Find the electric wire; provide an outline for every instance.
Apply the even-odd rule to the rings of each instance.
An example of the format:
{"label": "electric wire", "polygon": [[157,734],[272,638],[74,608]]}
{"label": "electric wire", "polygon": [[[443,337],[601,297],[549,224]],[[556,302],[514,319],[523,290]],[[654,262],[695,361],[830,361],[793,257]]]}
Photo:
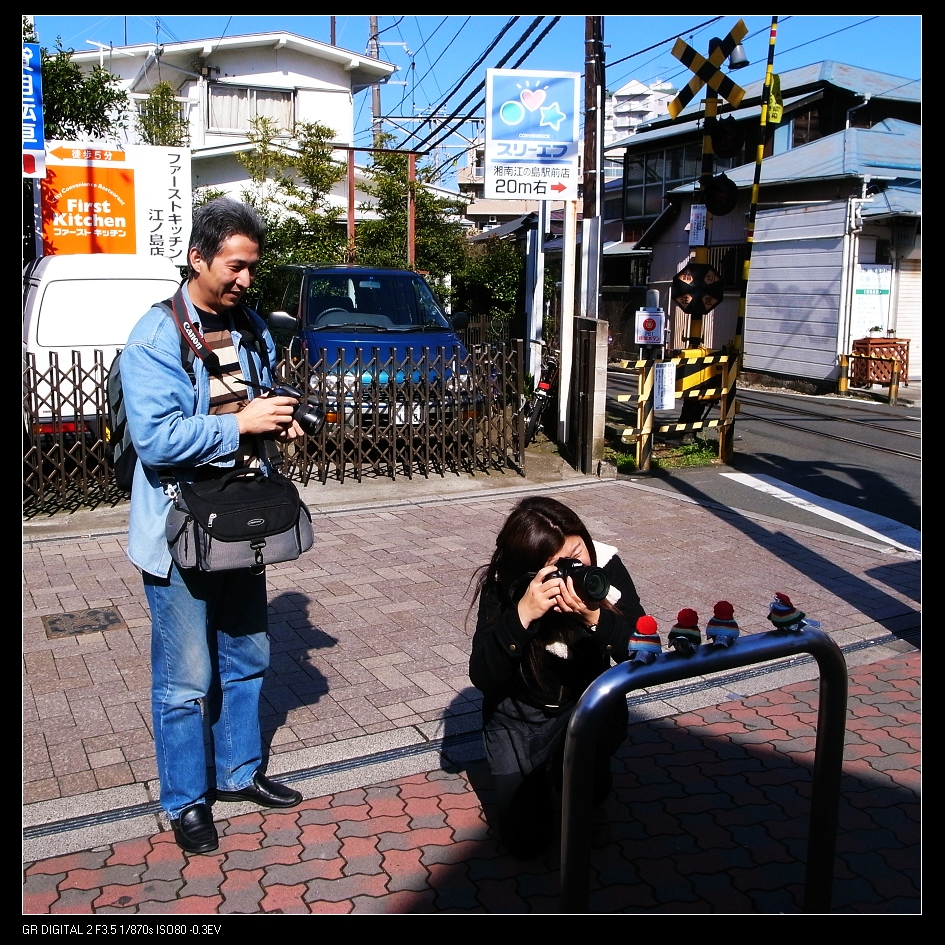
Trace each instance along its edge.
{"label": "electric wire", "polygon": [[[427,153],[443,140],[455,131],[455,127],[441,134],[443,128],[455,120],[472,99],[485,88],[485,79],[473,89],[451,115],[445,119],[439,130],[432,131],[421,141],[417,145],[415,150],[421,150],[433,137],[438,139],[426,148]],[[538,26],[545,16],[540,16],[535,18],[519,39],[494,68],[500,68],[506,64],[512,56]],[[464,117],[458,122],[457,127],[468,119]],[[481,107],[484,101],[475,106],[474,111]]]}
{"label": "electric wire", "polygon": [[838,34],[845,31],[881,18],[877,15],[847,26],[841,28],[830,33],[822,35],[793,47],[778,52],[779,57],[824,39]]}
{"label": "electric wire", "polygon": [[[405,16],[401,16],[395,23],[390,26],[378,30],[374,37],[375,39],[384,33],[398,26],[405,18]],[[369,40],[370,42],[370,35]]]}
{"label": "electric wire", "polygon": [[696,26],[688,28],[666,39],[626,56],[608,63],[607,66],[611,68],[617,65],[671,42],[673,42],[682,35],[694,33],[722,19],[722,16],[717,16]]}
{"label": "electric wire", "polygon": [[436,59],[431,63],[429,68],[423,75],[419,81],[421,82],[426,78],[452,46],[456,40],[472,19],[472,16],[468,16],[449,42],[444,48]]}
{"label": "electric wire", "polygon": [[[447,21],[448,17],[444,16],[429,38],[424,38],[418,17],[414,16],[415,25],[422,42],[414,54],[411,63],[411,69],[413,82],[412,97],[412,105],[417,91],[422,88],[422,80],[416,79],[416,59],[439,30]],[[433,80],[437,90],[437,95],[443,94],[436,76],[434,73]],[[406,83],[404,94],[396,107],[399,109],[406,99],[407,93]],[[399,34],[403,40],[403,34],[398,30]],[[428,52],[427,59],[430,63],[430,57]]]}
{"label": "electric wire", "polygon": [[[415,16],[414,21],[417,25],[417,31],[423,41],[412,59],[410,66],[414,74],[413,89],[414,97],[418,89],[422,88],[427,76],[433,71],[433,67],[445,56],[447,51],[472,18],[468,16],[457,31],[455,36],[448,42],[434,62],[430,62],[430,54],[427,52],[427,62],[429,67],[418,80],[416,76],[417,66],[417,57],[430,40],[439,32],[440,27],[444,25],[450,17],[444,16],[439,25],[430,35],[428,39],[423,39],[423,32],[420,28],[420,23]],[[443,95],[439,80],[434,72],[432,81],[436,87],[436,95]],[[404,88],[404,93],[395,108],[399,110],[407,97],[407,90]],[[411,108],[416,109],[416,103],[412,97]]]}
{"label": "electric wire", "polygon": [[454,96],[473,73],[494,49],[508,31],[521,17],[513,15],[484,51],[441,101],[431,109],[431,119],[423,123],[399,144],[402,148],[413,138],[417,137],[424,124],[429,124],[433,116]]}
{"label": "electric wire", "polygon": [[[549,24],[543,30],[529,48],[515,64],[512,68],[518,68],[528,57],[560,20],[562,16],[555,16]],[[431,180],[437,180],[441,172],[448,166],[455,163],[461,155],[467,153],[478,145],[474,143],[469,147],[463,149],[459,154],[455,154],[431,171]],[[474,112],[486,102],[483,98],[473,110]],[[449,134],[455,133],[462,122],[459,123]],[[431,148],[436,146],[444,139],[440,138]],[[472,115],[466,117],[463,121],[468,121],[472,119]]]}

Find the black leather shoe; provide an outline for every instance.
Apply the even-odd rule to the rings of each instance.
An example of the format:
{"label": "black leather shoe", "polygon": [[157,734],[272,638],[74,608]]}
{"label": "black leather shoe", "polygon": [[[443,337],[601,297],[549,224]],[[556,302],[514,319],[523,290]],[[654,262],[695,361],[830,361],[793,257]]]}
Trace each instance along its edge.
{"label": "black leather shoe", "polygon": [[239,791],[223,791],[218,789],[216,793],[216,800],[226,802],[251,801],[261,806],[271,808],[290,808],[300,804],[303,798],[299,792],[273,781],[257,770],[251,784]]}
{"label": "black leather shoe", "polygon": [[208,805],[204,803],[197,803],[185,809],[179,818],[170,821],[177,844],[186,852],[196,854],[211,852],[218,848],[218,835]]}

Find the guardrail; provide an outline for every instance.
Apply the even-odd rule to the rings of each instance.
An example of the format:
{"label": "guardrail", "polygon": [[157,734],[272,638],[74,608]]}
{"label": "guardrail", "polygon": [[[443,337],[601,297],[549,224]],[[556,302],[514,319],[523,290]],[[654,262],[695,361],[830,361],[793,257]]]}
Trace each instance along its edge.
{"label": "guardrail", "polygon": [[[838,395],[848,394],[851,383],[851,366],[854,374],[853,387],[871,387],[873,383],[889,386],[889,404],[896,405],[898,400],[902,363],[900,358],[854,353],[839,355]],[[885,370],[873,371],[874,364],[880,366]],[[865,370],[857,371],[857,365],[866,365]]]}
{"label": "guardrail", "polygon": [[563,771],[560,912],[586,912],[588,908],[588,878],[590,862],[592,786],[597,731],[612,702],[636,690],[805,653],[817,660],[821,676],[810,816],[804,905],[804,912],[827,912],[831,902],[847,697],[847,672],[844,658],[837,644],[823,631],[808,628],[798,632],[778,630],[740,638],[729,647],[710,644],[698,647],[693,656],[665,652],[648,663],[631,661],[618,664],[598,677],[588,688],[573,711],[566,736]]}

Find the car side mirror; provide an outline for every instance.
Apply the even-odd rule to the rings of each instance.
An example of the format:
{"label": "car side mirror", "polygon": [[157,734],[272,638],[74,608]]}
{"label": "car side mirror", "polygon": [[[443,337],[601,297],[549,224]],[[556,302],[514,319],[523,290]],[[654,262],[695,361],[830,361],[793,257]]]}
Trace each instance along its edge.
{"label": "car side mirror", "polygon": [[463,312],[456,312],[451,317],[451,323],[454,330],[461,331],[467,328],[469,324],[469,317],[467,313]]}
{"label": "car side mirror", "polygon": [[275,311],[268,314],[266,319],[270,330],[278,330],[294,332],[298,330],[299,323],[297,318],[284,311]]}

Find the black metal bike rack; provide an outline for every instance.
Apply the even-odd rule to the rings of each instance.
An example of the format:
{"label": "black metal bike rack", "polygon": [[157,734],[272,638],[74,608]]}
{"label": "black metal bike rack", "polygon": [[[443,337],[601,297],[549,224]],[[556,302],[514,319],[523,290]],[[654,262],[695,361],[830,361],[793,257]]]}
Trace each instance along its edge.
{"label": "black metal bike rack", "polygon": [[597,732],[610,704],[632,691],[805,653],[815,657],[820,671],[820,687],[803,912],[828,912],[831,904],[847,697],[847,672],[845,660],[837,644],[821,630],[805,629],[799,632],[777,630],[740,638],[731,646],[701,645],[692,656],[664,652],[648,664],[625,662],[611,668],[591,684],[574,709],[566,737],[563,774],[560,912],[588,912],[593,764]]}

